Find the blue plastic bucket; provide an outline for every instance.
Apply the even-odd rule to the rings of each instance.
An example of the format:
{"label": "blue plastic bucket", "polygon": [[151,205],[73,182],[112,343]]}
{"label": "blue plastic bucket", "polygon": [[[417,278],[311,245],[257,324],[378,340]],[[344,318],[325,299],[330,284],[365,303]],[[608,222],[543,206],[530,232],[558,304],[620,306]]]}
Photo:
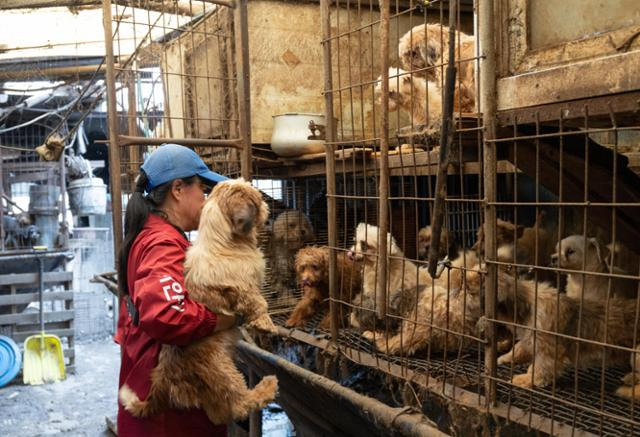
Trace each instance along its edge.
{"label": "blue plastic bucket", "polygon": [[0,336],[0,387],[4,386],[13,380],[20,371],[22,361],[20,349],[12,339],[6,336]]}

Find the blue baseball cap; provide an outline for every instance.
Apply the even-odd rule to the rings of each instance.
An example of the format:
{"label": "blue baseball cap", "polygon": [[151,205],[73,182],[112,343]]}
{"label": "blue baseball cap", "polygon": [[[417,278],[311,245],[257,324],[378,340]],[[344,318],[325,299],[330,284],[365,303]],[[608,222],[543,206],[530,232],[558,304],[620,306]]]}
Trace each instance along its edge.
{"label": "blue baseball cap", "polygon": [[228,180],[228,178],[210,170],[198,155],[192,150],[186,147],[176,144],[163,144],[157,149],[147,158],[142,166],[148,180],[146,191],[149,192],[155,188],[163,184],[176,179],[191,177],[196,175],[205,181],[215,185],[216,183]]}

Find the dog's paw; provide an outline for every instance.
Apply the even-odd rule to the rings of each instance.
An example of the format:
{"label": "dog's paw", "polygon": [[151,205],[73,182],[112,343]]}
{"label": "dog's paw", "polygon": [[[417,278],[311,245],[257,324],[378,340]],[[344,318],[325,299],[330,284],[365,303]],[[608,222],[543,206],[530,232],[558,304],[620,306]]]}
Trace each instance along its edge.
{"label": "dog's paw", "polygon": [[261,408],[265,406],[274,400],[278,393],[278,381],[276,375],[270,375],[266,376],[255,386],[254,391],[257,395],[257,397],[261,400],[259,403]]}
{"label": "dog's paw", "polygon": [[532,375],[528,373],[524,373],[526,374],[522,374],[513,376],[512,383],[517,386],[525,388],[531,388],[534,386],[533,381]]}
{"label": "dog's paw", "polygon": [[371,342],[373,342],[375,337],[375,335],[373,331],[370,331],[368,330],[361,333],[362,337]]}
{"label": "dog's paw", "polygon": [[507,338],[502,340],[497,341],[497,351],[503,353],[508,351],[512,349],[513,345],[512,339],[511,338]]}
{"label": "dog's paw", "polygon": [[285,327],[292,328],[297,327],[301,327],[305,324],[303,320],[299,318],[295,317],[296,318],[292,317],[285,322]]}
{"label": "dog's paw", "polygon": [[271,333],[277,333],[277,328],[268,315],[264,315],[254,320],[248,324],[248,327],[261,331]]}
{"label": "dog's paw", "polygon": [[500,365],[509,364],[513,362],[513,355],[512,351],[502,355],[497,358],[497,364]]}
{"label": "dog's paw", "polygon": [[640,399],[640,387],[637,385],[633,386],[627,385],[623,385],[617,389],[615,393],[617,396],[629,399]]}
{"label": "dog's paw", "polygon": [[625,375],[622,379],[623,383],[628,386],[632,386],[635,385],[640,384],[640,373],[636,372],[637,373],[630,372]]}

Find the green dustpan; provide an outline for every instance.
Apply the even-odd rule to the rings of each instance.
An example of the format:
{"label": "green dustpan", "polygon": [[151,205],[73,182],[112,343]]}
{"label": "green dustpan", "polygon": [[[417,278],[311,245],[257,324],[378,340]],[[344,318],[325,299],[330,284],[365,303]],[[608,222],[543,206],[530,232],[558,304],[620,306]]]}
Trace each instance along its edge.
{"label": "green dustpan", "polygon": [[[33,385],[40,384],[62,380],[66,378],[64,359],[61,341],[59,337],[55,335],[45,333],[44,327],[43,304],[44,276],[44,261],[42,257],[38,256],[39,270],[39,315],[40,329],[41,333],[38,335],[29,336],[24,343],[23,376],[24,383]],[[43,250],[44,249],[33,247],[37,250]]]}

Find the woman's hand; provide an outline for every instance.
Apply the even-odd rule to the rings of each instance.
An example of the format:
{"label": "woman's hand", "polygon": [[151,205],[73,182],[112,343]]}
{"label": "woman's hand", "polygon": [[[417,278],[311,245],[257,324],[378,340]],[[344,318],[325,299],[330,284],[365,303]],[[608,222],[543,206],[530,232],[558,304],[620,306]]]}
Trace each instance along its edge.
{"label": "woman's hand", "polygon": [[230,329],[237,325],[237,317],[234,315],[227,315],[219,313],[217,315],[217,322],[215,327],[214,332],[218,332]]}

